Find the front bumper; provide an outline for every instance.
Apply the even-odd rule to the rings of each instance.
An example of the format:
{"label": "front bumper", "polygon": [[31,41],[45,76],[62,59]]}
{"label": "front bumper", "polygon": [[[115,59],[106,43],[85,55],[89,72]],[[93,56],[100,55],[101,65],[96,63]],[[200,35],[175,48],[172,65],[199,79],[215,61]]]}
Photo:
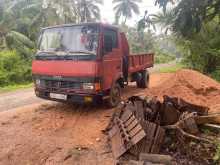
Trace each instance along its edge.
{"label": "front bumper", "polygon": [[83,104],[87,103],[94,104],[100,103],[102,101],[103,95],[101,93],[97,94],[85,94],[69,93],[64,93],[56,92],[58,94],[62,94],[67,95],[67,99],[65,100],[59,99],[55,99],[50,97],[50,93],[56,93],[54,92],[52,92],[44,90],[35,89],[35,93],[37,97],[49,100],[61,102],[67,102],[72,103]]}

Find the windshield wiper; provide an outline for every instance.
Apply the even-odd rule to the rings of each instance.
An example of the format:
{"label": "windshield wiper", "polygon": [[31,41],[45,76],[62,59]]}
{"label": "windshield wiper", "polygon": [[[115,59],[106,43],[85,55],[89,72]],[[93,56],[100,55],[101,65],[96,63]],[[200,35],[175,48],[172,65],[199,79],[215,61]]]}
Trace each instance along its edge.
{"label": "windshield wiper", "polygon": [[96,54],[88,51],[67,51],[68,53],[68,55],[75,54],[79,54],[77,53],[88,55],[94,55]]}
{"label": "windshield wiper", "polygon": [[39,54],[47,54],[56,55],[58,54],[54,51],[40,51],[36,53]]}

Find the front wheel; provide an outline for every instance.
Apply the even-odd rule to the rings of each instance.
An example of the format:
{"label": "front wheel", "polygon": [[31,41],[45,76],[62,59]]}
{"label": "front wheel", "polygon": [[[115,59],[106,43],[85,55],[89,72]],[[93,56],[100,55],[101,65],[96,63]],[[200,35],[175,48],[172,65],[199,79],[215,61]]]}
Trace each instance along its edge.
{"label": "front wheel", "polygon": [[110,96],[108,100],[108,106],[112,108],[115,107],[120,103],[121,99],[121,88],[119,84],[117,83],[113,85],[110,91]]}

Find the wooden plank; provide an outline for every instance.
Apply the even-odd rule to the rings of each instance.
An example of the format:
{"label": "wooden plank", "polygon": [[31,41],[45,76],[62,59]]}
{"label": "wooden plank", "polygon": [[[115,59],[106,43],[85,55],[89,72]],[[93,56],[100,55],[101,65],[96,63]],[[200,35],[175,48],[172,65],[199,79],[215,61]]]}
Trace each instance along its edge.
{"label": "wooden plank", "polygon": [[143,101],[135,101],[136,115],[137,119],[140,120],[144,120],[144,112]]}
{"label": "wooden plank", "polygon": [[145,151],[150,152],[151,152],[152,144],[153,146],[154,137],[156,129],[156,124],[149,122],[146,123],[146,128],[145,133],[146,131],[146,136],[145,147],[146,145]]}
{"label": "wooden plank", "polygon": [[119,132],[118,132],[111,138],[111,142],[112,150],[114,158],[116,158],[116,159],[120,157],[121,155],[125,153],[127,149],[125,147],[123,141],[120,136]]}
{"label": "wooden plank", "polygon": [[128,131],[130,131],[136,126],[139,124],[136,118],[135,120],[128,125],[125,125]]}
{"label": "wooden plank", "polygon": [[126,110],[122,115],[120,118],[122,121],[127,121],[133,114],[130,110]]}
{"label": "wooden plank", "polygon": [[123,123],[126,124],[124,125],[128,127],[131,123],[133,123],[136,119],[134,115],[132,115],[127,121],[123,121]]}
{"label": "wooden plank", "polygon": [[151,153],[159,153],[162,143],[163,143],[165,134],[165,130],[163,129],[159,126],[157,128],[155,137],[153,143],[151,150]]}
{"label": "wooden plank", "polygon": [[131,140],[133,144],[136,144],[146,136],[145,132],[142,130],[137,133],[139,134],[136,134],[133,138],[132,136],[132,140]]}
{"label": "wooden plank", "polygon": [[129,135],[132,137],[136,135],[140,130],[142,130],[144,129],[140,126],[142,125],[137,125],[137,126],[133,128],[133,129],[129,131]]}

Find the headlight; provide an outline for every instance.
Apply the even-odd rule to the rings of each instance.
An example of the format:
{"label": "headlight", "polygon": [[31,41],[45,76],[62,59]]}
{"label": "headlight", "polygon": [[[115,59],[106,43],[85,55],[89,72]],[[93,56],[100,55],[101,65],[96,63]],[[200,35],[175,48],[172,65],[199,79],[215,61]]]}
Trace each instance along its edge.
{"label": "headlight", "polygon": [[35,83],[36,83],[37,86],[40,86],[41,84],[41,80],[40,79],[36,79]]}
{"label": "headlight", "polygon": [[94,90],[94,84],[92,83],[83,83],[83,89],[86,90]]}
{"label": "headlight", "polygon": [[44,87],[45,85],[45,81],[40,79],[36,79],[35,82],[36,86],[39,87]]}

